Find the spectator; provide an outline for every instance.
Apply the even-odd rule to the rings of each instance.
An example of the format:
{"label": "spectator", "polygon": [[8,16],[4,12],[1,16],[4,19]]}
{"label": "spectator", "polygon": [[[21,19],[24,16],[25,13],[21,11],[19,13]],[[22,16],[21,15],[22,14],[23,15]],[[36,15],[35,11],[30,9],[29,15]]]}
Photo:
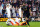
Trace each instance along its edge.
{"label": "spectator", "polygon": [[34,11],[36,11],[36,7],[34,5],[33,10]]}
{"label": "spectator", "polygon": [[[26,15],[26,9],[28,9],[27,13],[31,7],[32,12],[35,17],[37,14],[35,13],[40,12],[40,0],[0,0],[0,12],[2,16],[5,14],[5,11],[7,11],[7,16],[11,16],[11,14],[10,13],[11,11],[10,10],[12,8],[13,18],[15,13],[15,16],[21,16],[19,15],[22,12],[18,13],[18,10],[20,10],[19,6],[20,7],[20,4],[22,6],[23,16],[25,16]],[[6,9],[4,9],[4,6]],[[7,11],[7,9],[9,10]],[[34,14],[36,14],[36,15],[34,15]],[[12,5],[12,6],[11,6]],[[13,8],[12,7],[13,7]],[[16,11],[16,12],[15,12]],[[10,14],[10,15],[9,14]]]}
{"label": "spectator", "polygon": [[39,12],[40,10],[40,1],[39,3]]}
{"label": "spectator", "polygon": [[2,10],[2,14],[4,15],[6,11],[5,5]]}
{"label": "spectator", "polygon": [[13,2],[10,2],[10,3],[12,6],[13,8]]}
{"label": "spectator", "polygon": [[2,15],[2,10],[3,8],[0,3],[0,12]]}
{"label": "spectator", "polygon": [[3,6],[1,7],[4,7],[3,1],[1,5]]}
{"label": "spectator", "polygon": [[36,0],[35,5],[38,6],[38,1],[37,2]]}
{"label": "spectator", "polygon": [[3,14],[2,13],[1,17],[4,18]]}
{"label": "spectator", "polygon": [[15,13],[15,7],[13,5],[12,12],[13,13]]}
{"label": "spectator", "polygon": [[2,2],[4,1],[0,0]]}
{"label": "spectator", "polygon": [[4,17],[7,18],[7,13],[5,11]]}
{"label": "spectator", "polygon": [[19,17],[20,17],[19,12],[17,10],[16,16]]}
{"label": "spectator", "polygon": [[13,17],[16,17],[15,9],[14,5],[12,9]]}
{"label": "spectator", "polygon": [[0,19],[1,17],[1,12],[0,14]]}

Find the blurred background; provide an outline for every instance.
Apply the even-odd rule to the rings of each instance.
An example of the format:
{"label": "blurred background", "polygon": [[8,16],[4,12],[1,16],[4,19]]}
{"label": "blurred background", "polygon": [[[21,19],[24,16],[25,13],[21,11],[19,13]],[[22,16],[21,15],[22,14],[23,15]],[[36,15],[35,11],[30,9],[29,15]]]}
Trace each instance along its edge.
{"label": "blurred background", "polygon": [[[0,0],[0,18],[9,18],[7,16],[7,14],[6,9],[8,4],[10,8],[11,6],[10,10],[12,19],[14,17],[20,17],[19,13],[20,11],[19,10],[21,6],[21,17],[25,17],[23,16],[26,15],[25,13],[26,9],[31,9],[30,10],[30,17],[28,17],[32,20],[30,21],[40,21],[40,0]],[[28,8],[28,7],[29,7],[30,8]],[[23,14],[24,14],[25,15],[23,15]]]}

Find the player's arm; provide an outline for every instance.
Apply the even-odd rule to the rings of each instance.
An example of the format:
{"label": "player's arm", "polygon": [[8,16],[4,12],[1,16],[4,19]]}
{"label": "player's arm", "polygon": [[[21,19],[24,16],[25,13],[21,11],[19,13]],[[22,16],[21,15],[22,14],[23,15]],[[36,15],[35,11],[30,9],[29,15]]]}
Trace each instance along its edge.
{"label": "player's arm", "polygon": [[9,18],[6,22],[7,25],[9,21]]}
{"label": "player's arm", "polygon": [[[31,8],[29,9],[29,12],[31,16]],[[30,27],[30,25],[29,25],[29,21],[28,21],[28,27]],[[29,20],[29,19],[28,19]]]}
{"label": "player's arm", "polygon": [[30,15],[32,15],[31,12],[31,8],[29,9]]}

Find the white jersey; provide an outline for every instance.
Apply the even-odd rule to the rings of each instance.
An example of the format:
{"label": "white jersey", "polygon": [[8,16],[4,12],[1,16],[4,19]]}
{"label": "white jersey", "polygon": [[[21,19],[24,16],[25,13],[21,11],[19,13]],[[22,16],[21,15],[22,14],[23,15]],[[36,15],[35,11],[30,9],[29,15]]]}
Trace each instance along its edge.
{"label": "white jersey", "polygon": [[6,7],[7,17],[11,17],[11,15],[10,8],[11,8],[9,4],[9,7]]}
{"label": "white jersey", "polygon": [[16,20],[15,18],[16,22],[18,22],[19,24],[20,20],[21,19],[16,18]]}
{"label": "white jersey", "polygon": [[3,7],[1,5],[0,7],[0,12],[2,15],[2,11]]}
{"label": "white jersey", "polygon": [[8,19],[6,22],[6,24],[10,23],[11,19]]}
{"label": "white jersey", "polygon": [[19,8],[19,14],[21,18],[21,8]]}
{"label": "white jersey", "polygon": [[[12,21],[12,23],[16,24],[14,20],[12,19],[8,19],[6,22],[6,24],[11,23]],[[10,23],[10,21],[11,21],[11,22]]]}
{"label": "white jersey", "polygon": [[16,24],[14,20],[12,18],[11,21],[12,22],[15,24]]}

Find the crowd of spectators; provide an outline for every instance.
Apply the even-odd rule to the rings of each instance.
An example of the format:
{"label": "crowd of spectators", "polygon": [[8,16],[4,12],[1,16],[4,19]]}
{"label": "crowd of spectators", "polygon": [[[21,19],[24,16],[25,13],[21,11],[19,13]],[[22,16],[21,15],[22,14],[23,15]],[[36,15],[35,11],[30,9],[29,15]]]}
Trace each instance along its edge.
{"label": "crowd of spectators", "polygon": [[[30,17],[39,17],[40,15],[40,0],[0,0],[0,17],[7,17],[6,9],[6,5],[9,4],[12,6],[10,12],[11,10],[11,17],[18,16],[19,18],[18,10],[20,6],[22,11],[22,7],[24,10],[25,11],[27,7],[31,8]],[[23,11],[23,13],[24,13],[24,12]]]}

